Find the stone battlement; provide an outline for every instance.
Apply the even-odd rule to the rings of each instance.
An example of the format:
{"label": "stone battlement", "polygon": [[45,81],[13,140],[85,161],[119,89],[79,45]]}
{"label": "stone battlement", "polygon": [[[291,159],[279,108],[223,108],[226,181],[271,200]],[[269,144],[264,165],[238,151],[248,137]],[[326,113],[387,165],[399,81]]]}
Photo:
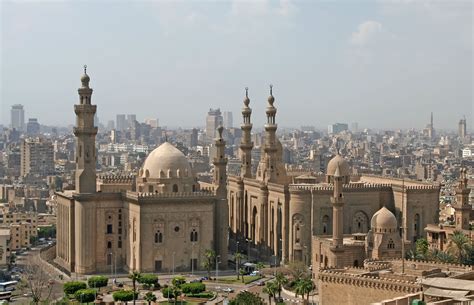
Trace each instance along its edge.
{"label": "stone battlement", "polygon": [[319,271],[318,277],[321,282],[349,285],[360,287],[371,288],[379,290],[389,290],[406,293],[413,293],[421,290],[421,286],[415,282],[401,279],[383,278],[365,274],[353,274],[334,269],[325,268]]}
{"label": "stone battlement", "polygon": [[[431,261],[419,260],[405,259],[405,263],[408,267],[408,264],[423,264],[428,265],[434,267],[438,267],[442,269],[461,269],[464,271],[474,271],[473,266],[460,264],[452,263],[437,262]],[[402,262],[402,258],[393,258],[388,260],[389,261],[400,263]]]}
{"label": "stone battlement", "polygon": [[134,183],[135,179],[135,175],[105,175],[103,176],[99,176],[98,178],[99,182],[103,183],[104,184],[116,184],[114,183],[121,184],[130,184]]}
{"label": "stone battlement", "polygon": [[[363,183],[351,183],[349,184],[343,184],[343,191],[349,192],[354,191],[373,191],[375,190],[380,191],[384,190],[391,191],[391,184],[385,184]],[[317,191],[333,191],[333,185],[305,185],[291,184],[289,187],[290,190],[303,190],[312,191],[310,190]]]}
{"label": "stone battlement", "polygon": [[127,198],[138,200],[144,200],[151,199],[149,200],[167,198],[171,199],[176,198],[176,199],[189,198],[210,198],[215,196],[214,193],[210,192],[201,191],[197,192],[179,192],[173,193],[175,192],[169,193],[145,193],[129,192],[129,190],[126,194]]}

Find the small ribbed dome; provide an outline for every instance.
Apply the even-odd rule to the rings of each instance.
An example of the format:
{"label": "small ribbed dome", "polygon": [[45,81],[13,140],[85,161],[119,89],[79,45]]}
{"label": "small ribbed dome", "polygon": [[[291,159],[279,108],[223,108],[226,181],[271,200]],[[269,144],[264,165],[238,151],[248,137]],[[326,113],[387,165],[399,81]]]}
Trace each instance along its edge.
{"label": "small ribbed dome", "polygon": [[182,177],[190,177],[192,174],[192,169],[187,159],[183,153],[174,146],[168,142],[165,142],[151,152],[146,159],[143,165],[142,177],[153,178],[166,178],[173,177],[171,178]]}
{"label": "small ribbed dome", "polygon": [[327,168],[327,175],[330,176],[335,176],[336,172],[338,172],[336,176],[350,176],[350,167],[347,161],[339,154],[336,155],[336,156],[329,161]]}
{"label": "small ribbed dome", "polygon": [[84,73],[82,77],[81,78],[82,87],[87,87],[89,86],[90,78],[87,74],[86,72],[87,68],[87,65],[84,65]]}
{"label": "small ribbed dome", "polygon": [[372,229],[381,229],[396,230],[398,229],[398,225],[397,220],[394,214],[384,206],[374,214],[371,220],[371,225]]}

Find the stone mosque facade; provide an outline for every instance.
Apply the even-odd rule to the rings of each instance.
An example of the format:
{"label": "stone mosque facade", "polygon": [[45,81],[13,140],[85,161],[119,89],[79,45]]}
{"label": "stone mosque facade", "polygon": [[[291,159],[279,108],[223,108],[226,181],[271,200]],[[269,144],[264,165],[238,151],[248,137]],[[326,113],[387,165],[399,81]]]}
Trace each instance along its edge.
{"label": "stone mosque facade", "polygon": [[89,86],[90,79],[85,70],[81,79],[82,85],[78,90],[80,101],[74,107],[76,115],[76,126],[74,132],[76,139],[76,187],[74,191],[57,192],[57,230],[56,263],[71,273],[90,274],[103,272],[136,270],[140,272],[165,272],[200,269],[206,249],[213,249],[220,256],[221,266],[225,268],[227,261],[228,237],[226,175],[227,159],[224,155],[225,142],[222,138],[222,129],[219,129],[219,135],[215,142],[217,156],[214,160],[214,182],[205,189],[201,188],[185,156],[167,141],[151,152],[135,177],[102,177],[96,180],[96,161],[95,138],[97,131],[93,120],[97,105],[91,105],[92,90]]}
{"label": "stone mosque facade", "polygon": [[57,192],[57,230],[56,263],[71,273],[90,274],[113,270],[149,272],[165,272],[198,269],[203,263],[205,250],[212,249],[220,256],[221,267],[226,268],[229,247],[240,252],[249,249],[252,261],[268,260],[281,263],[300,261],[318,268],[360,265],[366,258],[381,259],[401,256],[401,245],[404,241],[408,248],[417,238],[425,236],[423,230],[429,223],[438,223],[438,202],[440,187],[429,183],[374,176],[351,176],[350,164],[339,153],[328,163],[325,181],[321,182],[288,173],[282,159],[282,146],[277,136],[275,99],[271,87],[267,107],[264,139],[256,172],[252,173],[252,130],[250,100],[247,93],[244,100],[241,144],[239,150],[241,165],[240,176],[228,176],[226,171],[225,142],[220,128],[215,143],[213,182],[205,187],[195,177],[186,157],[170,143],[165,142],[149,154],[140,170],[132,177],[112,176],[96,178],[96,161],[94,116],[97,106],[91,104],[92,90],[89,86],[90,78],[84,71],[79,90],[79,104],[74,106],[76,117],[76,186],[75,191]]}
{"label": "stone mosque facade", "polygon": [[266,111],[267,122],[264,126],[265,132],[260,161],[255,174],[252,172],[251,155],[253,147],[251,140],[252,127],[250,101],[247,92],[242,111],[243,118],[240,151],[241,168],[239,176],[229,176],[227,185],[229,210],[230,246],[241,251],[250,251],[251,260],[268,260],[283,263],[301,261],[308,265],[313,264],[314,270],[320,267],[360,266],[366,258],[381,259],[391,257],[401,257],[402,234],[407,248],[411,246],[417,238],[425,236],[424,229],[427,223],[438,223],[439,192],[440,186],[422,182],[377,176],[351,176],[350,164],[338,153],[328,164],[325,182],[317,182],[304,176],[294,176],[286,172],[282,159],[282,146],[277,137],[275,98],[270,90]]}

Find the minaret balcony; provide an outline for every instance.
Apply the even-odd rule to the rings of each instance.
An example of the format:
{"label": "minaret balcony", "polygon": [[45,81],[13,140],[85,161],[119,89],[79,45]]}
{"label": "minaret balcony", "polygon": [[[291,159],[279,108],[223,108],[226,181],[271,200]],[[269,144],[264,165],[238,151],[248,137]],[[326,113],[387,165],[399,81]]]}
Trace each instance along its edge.
{"label": "minaret balcony", "polygon": [[77,104],[73,106],[76,114],[88,113],[95,114],[96,112],[97,105],[85,104]]}
{"label": "minaret balcony", "polygon": [[98,131],[98,128],[96,127],[74,127],[73,130],[74,135],[78,136],[81,135],[96,135]]}

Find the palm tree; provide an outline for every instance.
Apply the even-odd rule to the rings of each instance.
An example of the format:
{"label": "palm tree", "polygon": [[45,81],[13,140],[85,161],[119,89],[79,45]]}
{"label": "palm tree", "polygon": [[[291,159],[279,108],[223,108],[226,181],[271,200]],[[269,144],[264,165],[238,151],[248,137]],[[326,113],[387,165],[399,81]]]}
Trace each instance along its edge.
{"label": "palm tree", "polygon": [[151,291],[149,292],[147,292],[144,297],[145,301],[147,301],[149,305],[152,303],[150,302],[154,302],[158,299],[157,298]]}
{"label": "palm tree", "polygon": [[309,278],[304,278],[299,280],[296,285],[295,291],[302,296],[303,300],[305,297],[306,294],[306,301],[309,301],[309,296],[310,292],[314,290],[315,286],[312,280],[308,277]]}
{"label": "palm tree", "polygon": [[469,242],[469,239],[462,231],[456,230],[451,237],[451,247],[454,251],[455,252],[459,262],[461,263],[463,260],[465,249]]}
{"label": "palm tree", "polygon": [[211,277],[211,268],[213,267],[214,261],[216,254],[212,249],[206,249],[205,252],[205,261],[203,262],[203,266],[207,271],[209,280]]}
{"label": "palm tree", "polygon": [[130,274],[129,274],[128,278],[132,280],[133,288],[133,303],[134,305],[136,304],[135,300],[136,292],[136,282],[138,282],[141,276],[140,272],[136,271],[134,271]]}
{"label": "palm tree", "polygon": [[236,253],[235,256],[236,266],[237,276],[237,280],[239,280],[239,279],[240,271],[239,273],[241,260],[243,257],[244,256],[240,253]]}
{"label": "palm tree", "polygon": [[269,302],[270,305],[272,304],[271,299],[275,297],[277,292],[278,292],[278,287],[276,283],[272,281],[273,282],[267,282],[265,288],[264,286],[263,293],[264,293],[268,294],[268,298]]}
{"label": "palm tree", "polygon": [[278,289],[278,295],[280,299],[281,297],[282,286],[286,284],[288,281],[288,280],[283,273],[279,272],[277,274],[276,272],[275,281],[276,282]]}
{"label": "palm tree", "polygon": [[241,276],[242,283],[244,283],[244,275],[246,274],[246,270],[242,268],[240,268],[239,272]]}

